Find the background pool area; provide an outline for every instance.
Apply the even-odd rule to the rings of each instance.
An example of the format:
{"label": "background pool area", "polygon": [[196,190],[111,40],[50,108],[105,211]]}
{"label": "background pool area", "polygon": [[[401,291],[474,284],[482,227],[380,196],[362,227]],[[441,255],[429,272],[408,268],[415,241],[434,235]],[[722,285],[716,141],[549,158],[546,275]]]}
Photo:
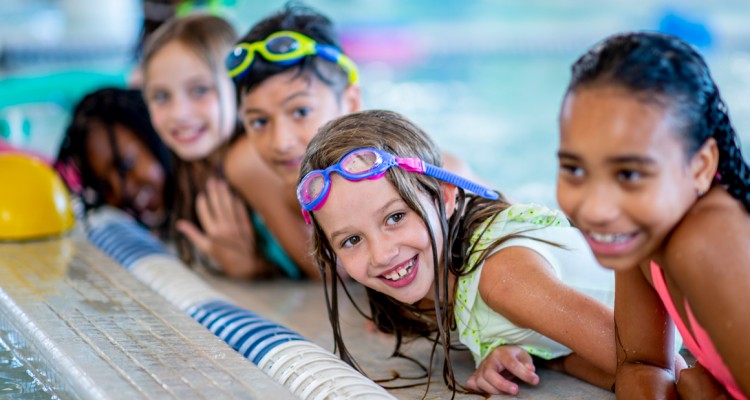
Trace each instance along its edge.
{"label": "background pool area", "polygon": [[[680,35],[703,50],[723,93],[746,153],[750,152],[750,31],[750,3],[739,0],[724,0],[715,2],[650,0],[636,7],[624,0],[613,0],[601,2],[536,0],[524,2],[468,1],[415,1],[313,0],[305,2],[332,17],[341,35],[345,49],[360,66],[365,108],[387,108],[407,115],[430,133],[442,147],[464,159],[486,181],[517,200],[555,204],[554,189],[556,174],[557,114],[568,79],[570,64],[592,44],[612,33],[637,29],[660,30]],[[32,83],[56,74],[74,74],[67,79],[77,90],[66,92],[42,106],[25,104],[31,123],[26,125],[5,106],[14,102],[6,90],[0,92],[0,136],[12,136],[23,145],[54,157],[70,106],[86,88],[102,84],[123,84],[133,64],[129,52],[139,25],[138,1],[118,0],[107,6],[91,0],[55,0],[22,2],[11,0],[0,7],[0,22],[8,22],[0,34],[5,53],[0,66],[0,90],[18,76]],[[106,46],[90,38],[100,34],[102,23],[78,26],[70,34],[61,34],[57,53],[49,49],[55,33],[38,32],[39,26],[10,17],[24,15],[29,22],[44,13],[49,21],[59,20],[57,24],[48,23],[45,27],[63,32],[71,21],[92,21],[86,9],[109,7],[133,17],[130,29],[121,26],[128,18],[121,17],[109,36],[121,31],[120,40],[108,39],[116,45]],[[225,14],[242,34],[258,20],[283,6],[283,1],[240,0],[226,2]],[[12,94],[30,83],[16,83]],[[45,90],[37,84],[31,85],[34,92]],[[93,79],[80,74],[95,74]]]}
{"label": "background pool area", "polygon": [[[645,0],[634,6],[632,1],[537,0],[517,1],[475,0],[311,0],[304,2],[330,16],[341,34],[345,50],[359,66],[365,108],[387,108],[407,115],[430,133],[441,147],[466,161],[485,181],[515,200],[555,205],[557,115],[568,80],[570,64],[592,44],[609,35],[627,30],[648,29],[674,33],[697,45],[705,55],[727,104],[747,158],[750,153],[750,23],[750,3],[745,0]],[[105,85],[124,86],[134,66],[133,50],[140,25],[141,0],[2,0],[0,7],[0,139],[54,159],[73,105],[87,92]],[[12,324],[4,324],[0,308],[0,398],[23,399],[55,399],[72,397],[36,359]],[[255,22],[282,7],[284,0],[223,0],[225,15],[242,35]],[[260,289],[236,285],[236,292]],[[326,326],[314,332],[330,336]]]}

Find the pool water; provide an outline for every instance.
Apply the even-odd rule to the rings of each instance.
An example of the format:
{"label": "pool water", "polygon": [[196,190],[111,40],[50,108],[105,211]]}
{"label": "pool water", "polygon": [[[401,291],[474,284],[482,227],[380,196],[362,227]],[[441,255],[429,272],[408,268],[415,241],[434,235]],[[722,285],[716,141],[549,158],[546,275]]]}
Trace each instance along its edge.
{"label": "pool water", "polygon": [[[481,178],[514,200],[556,206],[555,190],[557,174],[558,114],[569,77],[569,69],[578,54],[561,53],[557,54],[478,55],[465,57],[460,60],[445,56],[433,57],[428,63],[397,72],[389,80],[377,78],[378,69],[363,68],[363,87],[366,107],[391,109],[405,114],[428,132],[441,147],[465,160]],[[746,158],[750,150],[750,53],[738,51],[708,55],[707,60],[727,105]]]}
{"label": "pool water", "polygon": [[7,399],[46,400],[57,400],[63,398],[54,392],[48,385],[49,378],[44,371],[37,369],[32,366],[35,360],[31,357],[21,355],[19,351],[26,348],[18,339],[16,334],[9,330],[0,329],[0,398]]}

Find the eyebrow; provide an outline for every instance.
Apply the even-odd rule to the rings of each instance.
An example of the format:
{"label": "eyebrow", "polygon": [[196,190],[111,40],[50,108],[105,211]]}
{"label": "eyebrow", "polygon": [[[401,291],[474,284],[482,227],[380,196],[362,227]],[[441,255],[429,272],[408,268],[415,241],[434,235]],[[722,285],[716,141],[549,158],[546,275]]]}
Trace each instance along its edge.
{"label": "eyebrow", "polygon": [[[310,90],[306,89],[294,93],[286,98],[282,100],[281,105],[285,105],[290,102],[296,98],[306,96],[310,96]],[[255,113],[263,113],[263,110],[255,108],[249,108],[244,110],[244,115]]]}
{"label": "eyebrow", "polygon": [[[611,157],[606,160],[609,164],[620,164],[629,163],[649,165],[656,164],[656,160],[650,157],[645,156],[627,155]],[[581,157],[572,153],[567,152],[563,151],[558,151],[558,159],[566,159],[580,162],[582,159]]]}
{"label": "eyebrow", "polygon": [[[401,197],[397,197],[384,204],[384,206],[377,210],[373,213],[377,215],[383,213],[395,203],[404,201]],[[349,227],[345,227],[331,233],[329,241],[333,243],[338,236],[345,235]]]}

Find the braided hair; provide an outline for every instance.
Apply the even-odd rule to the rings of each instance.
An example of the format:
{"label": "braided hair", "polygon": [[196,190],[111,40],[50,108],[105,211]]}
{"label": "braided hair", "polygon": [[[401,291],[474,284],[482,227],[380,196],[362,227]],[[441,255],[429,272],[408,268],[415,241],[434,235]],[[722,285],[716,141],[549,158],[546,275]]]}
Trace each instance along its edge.
{"label": "braided hair", "polygon": [[688,157],[692,157],[709,138],[715,138],[719,152],[718,174],[714,182],[724,185],[730,194],[739,201],[750,211],[750,170],[742,155],[738,139],[730,120],[727,107],[704,59],[694,47],[673,36],[652,32],[636,32],[612,36],[599,43],[577,60],[572,67],[572,77],[567,92],[571,93],[582,87],[598,85],[613,85],[623,87],[635,93],[643,100],[668,105],[681,117],[683,141]]}

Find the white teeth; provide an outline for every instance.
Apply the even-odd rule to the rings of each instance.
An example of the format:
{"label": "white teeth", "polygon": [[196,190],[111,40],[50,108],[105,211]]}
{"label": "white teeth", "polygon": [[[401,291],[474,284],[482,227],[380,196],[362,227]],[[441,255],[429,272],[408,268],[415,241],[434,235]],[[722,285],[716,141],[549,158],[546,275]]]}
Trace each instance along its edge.
{"label": "white teeth", "polygon": [[389,280],[396,281],[407,275],[412,269],[416,262],[416,258],[413,258],[405,267],[395,271],[387,275],[384,275],[385,278]]}
{"label": "white teeth", "polygon": [[605,243],[618,243],[623,242],[629,239],[632,236],[628,234],[603,234],[590,231],[589,236],[593,239],[598,242]]}

